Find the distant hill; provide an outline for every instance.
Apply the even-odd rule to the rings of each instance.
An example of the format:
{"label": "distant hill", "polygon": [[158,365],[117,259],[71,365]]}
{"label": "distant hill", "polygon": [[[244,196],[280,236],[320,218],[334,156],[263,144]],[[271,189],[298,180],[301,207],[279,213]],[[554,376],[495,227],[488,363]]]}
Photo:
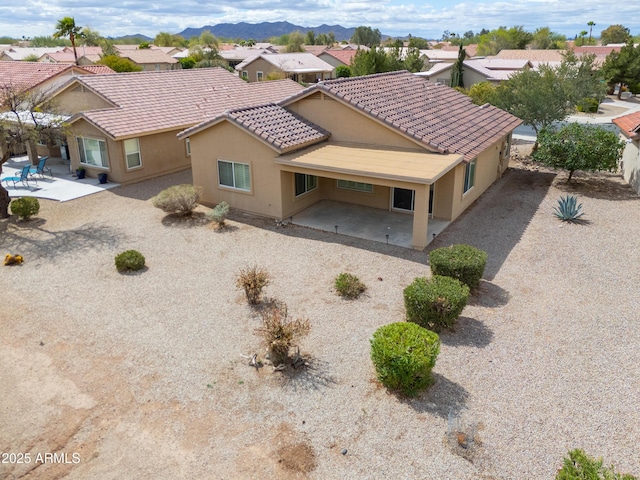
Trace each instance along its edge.
{"label": "distant hill", "polygon": [[132,34],[134,35],[129,35],[118,37],[107,37],[111,40],[116,44],[120,42],[122,43],[135,42],[133,43],[149,42],[153,41],[153,38],[146,36],[142,34]]}
{"label": "distant hill", "polygon": [[322,33],[327,34],[333,31],[336,41],[349,40],[355,32],[355,27],[351,28],[346,28],[339,25],[321,25],[317,27],[304,27],[286,22],[264,22],[256,24],[243,22],[235,24],[225,23],[210,26],[204,26],[200,28],[187,28],[178,34],[187,39],[195,36],[199,36],[203,31],[208,30],[217,37],[235,39],[253,39],[257,41],[266,41],[271,38],[298,31],[304,34],[311,30],[317,35]]}

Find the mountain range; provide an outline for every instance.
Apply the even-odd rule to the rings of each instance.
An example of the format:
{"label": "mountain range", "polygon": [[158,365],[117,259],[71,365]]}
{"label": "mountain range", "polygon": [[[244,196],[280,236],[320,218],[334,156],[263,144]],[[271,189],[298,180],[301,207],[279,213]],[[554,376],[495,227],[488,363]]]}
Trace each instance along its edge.
{"label": "mountain range", "polygon": [[187,28],[178,34],[187,39],[195,36],[199,36],[203,31],[208,30],[214,35],[219,38],[240,39],[260,41],[266,41],[272,37],[276,37],[298,31],[304,35],[309,31],[314,31],[315,35],[333,33],[337,41],[349,40],[355,32],[355,27],[350,28],[346,28],[339,25],[322,25],[315,27],[305,27],[292,24],[288,22],[264,22],[255,24],[242,22],[235,24],[225,23],[213,25],[209,25],[198,28]]}

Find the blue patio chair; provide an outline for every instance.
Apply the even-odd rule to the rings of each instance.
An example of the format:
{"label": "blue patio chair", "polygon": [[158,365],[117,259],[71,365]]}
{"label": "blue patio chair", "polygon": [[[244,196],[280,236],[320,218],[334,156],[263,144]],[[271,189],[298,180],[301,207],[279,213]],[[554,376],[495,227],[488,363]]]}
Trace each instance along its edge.
{"label": "blue patio chair", "polygon": [[46,166],[46,162],[48,159],[48,155],[40,159],[37,166],[30,166],[29,173],[32,178],[35,174],[40,175],[44,180],[44,172],[48,172],[53,179],[53,176],[51,168]]}
{"label": "blue patio chair", "polygon": [[[10,180],[11,182],[12,180],[14,188],[19,181],[25,186],[29,187],[29,174],[31,166],[26,164],[21,171],[20,176],[5,177],[0,180],[7,183],[7,187]],[[37,186],[37,179],[32,179],[35,181]]]}

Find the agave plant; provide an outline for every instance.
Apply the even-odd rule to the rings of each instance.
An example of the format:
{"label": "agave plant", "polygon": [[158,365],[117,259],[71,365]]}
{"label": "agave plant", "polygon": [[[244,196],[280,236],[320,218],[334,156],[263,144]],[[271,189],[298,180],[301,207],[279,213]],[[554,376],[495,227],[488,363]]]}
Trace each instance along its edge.
{"label": "agave plant", "polygon": [[565,197],[561,196],[558,202],[558,206],[554,207],[554,213],[556,217],[565,222],[576,222],[584,213],[582,210],[582,204],[578,204],[576,196],[568,195]]}

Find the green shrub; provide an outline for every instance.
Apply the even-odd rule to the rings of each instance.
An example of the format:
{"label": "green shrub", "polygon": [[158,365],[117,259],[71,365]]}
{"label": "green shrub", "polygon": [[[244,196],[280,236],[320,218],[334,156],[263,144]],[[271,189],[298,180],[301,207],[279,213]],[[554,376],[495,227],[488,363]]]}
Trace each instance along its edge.
{"label": "green shrub", "polygon": [[365,292],[367,288],[365,284],[361,282],[357,276],[349,273],[341,273],[335,278],[334,285],[337,293],[344,298],[349,299],[355,299]]}
{"label": "green shrub", "polygon": [[422,277],[416,278],[404,291],[404,299],[407,320],[423,327],[438,330],[451,327],[460,315],[466,305],[469,294],[469,287],[454,278],[436,275],[429,279]]}
{"label": "green shrub", "polygon": [[576,106],[577,111],[580,112],[597,113],[599,105],[598,99],[593,98],[583,98]]}
{"label": "green shrub", "polygon": [[399,322],[382,326],[373,335],[371,341],[371,358],[376,370],[378,380],[387,388],[398,391],[408,396],[413,396],[433,383],[432,370],[435,365],[436,359],[440,349],[440,341],[438,335],[413,323],[405,322]]}
{"label": "green shrub", "polygon": [[38,214],[40,207],[38,199],[34,197],[22,197],[13,200],[10,204],[11,213],[23,219],[27,219]]}
{"label": "green shrub", "polygon": [[583,451],[576,449],[569,452],[569,456],[564,458],[563,466],[558,472],[556,476],[556,480],[638,480],[633,475],[615,473],[612,466],[611,468],[603,467],[603,463],[602,459],[596,460],[590,457]]}
{"label": "green shrub", "polygon": [[459,280],[471,288],[476,288],[479,284],[485,269],[487,258],[487,253],[469,245],[461,244],[434,249],[429,255],[431,271],[433,275],[438,275],[451,277]]}
{"label": "green shrub", "polygon": [[151,199],[153,206],[159,208],[167,213],[175,213],[181,216],[186,216],[191,214],[194,209],[198,206],[199,200],[199,192],[193,185],[187,184],[170,186]]}
{"label": "green shrub", "polygon": [[561,196],[556,207],[554,207],[554,215],[562,221],[572,223],[577,222],[584,213],[582,210],[582,204],[577,204],[577,197],[572,195],[568,195],[564,197]]}
{"label": "green shrub", "polygon": [[136,250],[128,250],[118,254],[115,258],[115,263],[116,267],[119,272],[136,271],[142,269],[145,265],[145,257],[141,253]]}
{"label": "green shrub", "polygon": [[225,221],[228,215],[230,207],[226,202],[222,201],[216,205],[213,209],[208,212],[207,217],[212,221],[216,223],[219,227],[223,227],[225,225]]}
{"label": "green shrub", "polygon": [[262,325],[255,330],[256,334],[262,337],[263,346],[267,349],[270,361],[276,366],[285,364],[289,356],[289,351],[292,346],[295,346],[300,339],[308,334],[310,330],[310,323],[308,319],[289,319],[286,305],[282,302],[273,302],[270,306],[266,308],[261,312],[262,320]]}
{"label": "green shrub", "polygon": [[236,284],[237,288],[243,289],[249,304],[254,305],[258,304],[261,298],[263,288],[269,284],[270,276],[268,272],[264,269],[255,265],[241,270],[236,280]]}

